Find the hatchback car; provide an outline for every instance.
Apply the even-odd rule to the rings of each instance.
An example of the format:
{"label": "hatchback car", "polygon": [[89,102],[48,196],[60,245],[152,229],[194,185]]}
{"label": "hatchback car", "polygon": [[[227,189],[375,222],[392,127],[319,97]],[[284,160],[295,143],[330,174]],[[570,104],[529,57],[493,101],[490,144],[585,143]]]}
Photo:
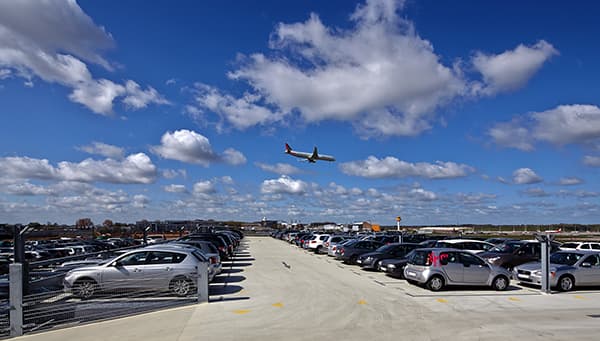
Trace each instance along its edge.
{"label": "hatchback car", "polygon": [[452,249],[437,249],[416,249],[409,259],[404,271],[404,275],[408,282],[424,284],[430,291],[438,291],[448,285],[455,285],[490,286],[496,290],[506,290],[510,284],[511,273],[506,269],[489,264],[479,257],[467,251]]}
{"label": "hatchback car", "polygon": [[411,251],[419,247],[419,244],[399,243],[395,243],[382,246],[373,252],[366,253],[360,256],[355,262],[364,269],[374,270],[378,270],[381,265],[380,262],[386,259],[401,258]]}
{"label": "hatchback car", "polygon": [[95,266],[84,267],[71,270],[66,275],[63,281],[65,291],[73,293],[77,297],[84,299],[91,298],[99,291],[128,290],[152,290],[169,291],[179,296],[187,296],[194,292],[197,281],[197,266],[202,262],[207,262],[206,258],[199,252],[190,248],[177,248],[169,247],[167,248],[137,249],[126,253],[108,262]]}
{"label": "hatchback car", "polygon": [[338,247],[336,259],[341,260],[348,264],[355,264],[359,256],[365,253],[371,252],[384,245],[383,244],[375,241],[362,240],[360,241],[355,241],[347,243]]}
{"label": "hatchback car", "polygon": [[[600,253],[593,251],[558,251],[550,256],[549,279],[551,287],[555,287],[561,291],[571,291],[575,286],[595,286],[600,285]],[[537,262],[520,265],[514,268],[514,276],[521,282],[537,285],[541,285],[542,276],[541,267],[541,263]]]}

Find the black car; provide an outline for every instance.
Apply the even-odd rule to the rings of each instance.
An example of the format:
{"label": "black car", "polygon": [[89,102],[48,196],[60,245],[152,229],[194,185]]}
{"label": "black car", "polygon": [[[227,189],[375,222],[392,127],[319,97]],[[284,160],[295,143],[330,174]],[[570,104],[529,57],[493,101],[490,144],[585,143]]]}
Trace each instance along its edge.
{"label": "black car", "polygon": [[198,234],[194,234],[190,235],[177,239],[177,241],[198,240],[202,240],[211,242],[219,251],[219,255],[222,260],[226,260],[230,259],[229,249],[226,241],[220,236],[215,234],[207,233],[202,233]]}
{"label": "black car", "polygon": [[389,276],[397,278],[404,278],[404,269],[409,259],[413,253],[413,250],[401,258],[394,258],[382,260],[380,264],[380,271],[384,272]]}
{"label": "black car", "polygon": [[382,243],[374,241],[362,240],[364,241],[352,241],[344,244],[338,247],[338,253],[335,259],[341,260],[348,264],[355,264],[359,256],[366,253],[371,252],[384,245]]}
{"label": "black car", "polygon": [[[491,264],[509,269],[511,269],[519,265],[530,262],[539,262],[541,258],[541,244],[536,241],[509,241],[503,244],[499,245],[485,252],[480,253],[477,255]],[[550,252],[552,253],[559,250],[559,243],[553,243]]]}
{"label": "black car", "polygon": [[356,260],[356,263],[362,267],[363,269],[378,270],[379,262],[385,259],[397,258],[401,258],[414,249],[420,247],[419,244],[413,243],[396,243],[392,244],[385,245],[377,249],[376,251],[363,254]]}

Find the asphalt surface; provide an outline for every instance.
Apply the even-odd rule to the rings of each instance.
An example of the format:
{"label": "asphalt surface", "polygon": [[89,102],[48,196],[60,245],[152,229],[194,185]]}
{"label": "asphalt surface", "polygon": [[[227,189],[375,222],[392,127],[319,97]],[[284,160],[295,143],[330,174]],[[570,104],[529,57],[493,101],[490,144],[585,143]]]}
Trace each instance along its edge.
{"label": "asphalt surface", "polygon": [[20,337],[19,340],[174,340],[307,340],[323,339],[336,340],[510,340],[515,339],[564,340],[569,339],[598,340],[600,331],[600,291],[584,290],[566,294],[540,295],[539,290],[513,285],[509,291],[499,292],[484,288],[472,288],[433,293],[379,273],[363,271],[356,266],[344,265],[325,255],[315,255],[278,240],[257,237],[245,239],[246,247],[239,252],[235,260],[211,287],[211,303],[178,308]]}

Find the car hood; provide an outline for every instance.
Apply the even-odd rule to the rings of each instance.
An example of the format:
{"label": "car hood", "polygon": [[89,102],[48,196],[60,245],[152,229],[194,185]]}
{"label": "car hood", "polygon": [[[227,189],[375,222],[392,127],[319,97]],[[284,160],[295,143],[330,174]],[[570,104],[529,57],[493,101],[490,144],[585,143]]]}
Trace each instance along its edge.
{"label": "car hood", "polygon": [[[532,262],[520,265],[515,268],[516,270],[537,271],[541,271],[541,263],[539,262]],[[561,264],[550,263],[549,266],[550,270],[553,271],[559,269],[571,268],[572,266]]]}
{"label": "car hood", "polygon": [[485,252],[481,252],[476,255],[478,256],[485,259],[485,258],[489,258],[506,256],[511,255],[510,253],[506,253],[492,252],[487,251]]}
{"label": "car hood", "polygon": [[381,264],[382,266],[392,264],[396,265],[401,264],[399,265],[405,264],[409,261],[405,258],[389,258],[391,259],[386,259],[381,262]]}
{"label": "car hood", "polygon": [[370,252],[362,254],[360,258],[374,257],[385,255],[387,255],[386,254],[379,252]]}

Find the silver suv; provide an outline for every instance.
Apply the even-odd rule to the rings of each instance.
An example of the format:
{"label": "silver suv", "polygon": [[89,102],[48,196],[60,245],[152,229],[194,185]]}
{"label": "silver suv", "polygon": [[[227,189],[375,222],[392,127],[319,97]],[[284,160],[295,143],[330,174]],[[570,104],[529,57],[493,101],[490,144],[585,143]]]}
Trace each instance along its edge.
{"label": "silver suv", "polygon": [[510,283],[511,273],[505,269],[495,266],[489,264],[479,257],[469,252],[455,249],[441,248],[442,249],[431,248],[429,249],[417,249],[408,260],[408,262],[404,270],[404,275],[408,282],[425,284],[428,289],[432,291],[438,291],[447,285],[482,285],[490,286],[496,290],[506,290]]}
{"label": "silver suv", "polygon": [[73,293],[77,297],[84,299],[90,298],[99,291],[124,290],[168,290],[179,296],[185,296],[193,294],[196,286],[197,274],[197,266],[202,262],[207,262],[206,258],[199,252],[191,248],[153,247],[133,250],[100,265],[73,269],[66,274],[63,283],[65,291]]}

